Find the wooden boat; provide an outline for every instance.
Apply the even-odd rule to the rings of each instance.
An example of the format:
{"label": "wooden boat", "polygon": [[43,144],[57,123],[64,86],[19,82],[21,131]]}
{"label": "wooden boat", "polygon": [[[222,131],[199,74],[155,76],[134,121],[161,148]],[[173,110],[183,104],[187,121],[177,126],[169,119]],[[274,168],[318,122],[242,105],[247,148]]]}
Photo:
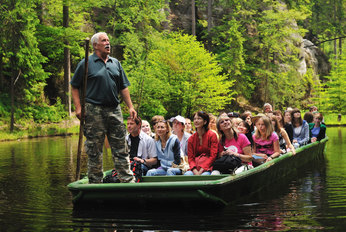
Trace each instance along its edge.
{"label": "wooden boat", "polygon": [[[329,138],[325,138],[319,142],[316,142],[297,149],[297,154],[293,155],[290,153],[285,154],[271,161],[249,170],[236,175],[198,176],[169,176],[143,177],[143,182],[137,183],[112,183],[88,184],[88,179],[86,178],[80,180],[69,184],[67,188],[71,191],[74,204],[80,204],[96,202],[99,203],[113,202],[117,204],[128,202],[142,202],[156,205],[163,201],[166,205],[169,202],[176,203],[183,202],[209,204],[226,205],[236,199],[253,194],[259,191],[263,188],[274,184],[281,179],[314,160],[323,158],[324,147]],[[112,172],[109,169],[105,174]]]}

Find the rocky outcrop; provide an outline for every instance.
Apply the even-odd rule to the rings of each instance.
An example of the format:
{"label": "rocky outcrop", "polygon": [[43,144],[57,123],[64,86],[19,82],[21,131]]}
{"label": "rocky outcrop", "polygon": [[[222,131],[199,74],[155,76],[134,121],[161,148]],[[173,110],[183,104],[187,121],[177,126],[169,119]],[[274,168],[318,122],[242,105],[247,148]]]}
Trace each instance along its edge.
{"label": "rocky outcrop", "polygon": [[315,76],[323,77],[329,74],[331,67],[331,65],[329,61],[328,62],[328,57],[316,46],[310,41],[306,39],[304,39],[302,43],[301,52],[302,50],[302,55],[301,59],[300,66],[298,70],[302,75],[306,74],[308,68],[310,67],[313,69]]}

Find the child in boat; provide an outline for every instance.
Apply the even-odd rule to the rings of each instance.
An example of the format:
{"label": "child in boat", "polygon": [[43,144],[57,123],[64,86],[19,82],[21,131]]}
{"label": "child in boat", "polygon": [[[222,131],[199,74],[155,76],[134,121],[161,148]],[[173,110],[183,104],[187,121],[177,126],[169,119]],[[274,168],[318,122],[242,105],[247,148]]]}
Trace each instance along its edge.
{"label": "child in boat", "polygon": [[253,141],[251,127],[247,122],[247,121],[244,121],[244,120],[239,123],[237,128],[238,132],[244,134],[247,138],[251,144],[251,147],[253,147]]}
{"label": "child in boat", "polygon": [[[218,153],[219,157],[226,155],[232,155],[240,158],[241,162],[245,164],[252,165],[251,160],[252,162],[251,151],[251,144],[245,135],[236,131],[232,124],[231,119],[227,116],[222,116],[217,119],[217,129],[220,135],[221,135],[220,140],[218,144]],[[212,175],[220,174],[219,170],[213,170]]]}
{"label": "child in boat", "polygon": [[190,170],[183,175],[210,175],[212,170],[212,165],[215,160],[217,156],[218,139],[217,138],[216,133],[208,129],[209,121],[209,115],[203,111],[199,111],[194,114],[194,124],[196,131],[188,140],[188,161],[190,166]]}
{"label": "child in boat", "polygon": [[254,144],[253,151],[256,152],[252,155],[254,159],[253,162],[254,166],[266,162],[270,161],[280,155],[279,139],[277,134],[274,131],[273,127],[269,118],[265,115],[261,115],[256,118],[255,124],[256,128],[255,132],[253,136]]}
{"label": "child in boat", "polygon": [[278,121],[277,116],[274,115],[270,117],[274,130],[278,136],[279,138],[279,142],[281,154],[287,153],[288,152],[292,152],[293,155],[297,154],[296,153],[294,147],[291,143],[286,131],[281,126],[279,122]]}
{"label": "child in boat", "polygon": [[322,113],[315,113],[314,116],[314,122],[309,124],[309,128],[310,134],[311,142],[314,142],[322,140],[325,136],[326,132],[326,128],[325,124],[322,123],[323,119],[323,117]]}
{"label": "child in boat", "polygon": [[254,132],[254,124],[252,122],[252,113],[249,111],[245,111],[241,116],[240,118],[248,124],[250,128],[249,132],[252,133]]}
{"label": "child in boat", "polygon": [[156,128],[155,143],[156,147],[157,157],[160,162],[160,167],[155,169],[151,169],[147,172],[146,176],[151,176],[174,175],[178,175],[182,174],[181,169],[177,168],[172,168],[172,163],[179,165],[181,161],[180,156],[180,144],[179,140],[176,135],[171,134],[171,128],[168,121],[158,121],[156,124]]}

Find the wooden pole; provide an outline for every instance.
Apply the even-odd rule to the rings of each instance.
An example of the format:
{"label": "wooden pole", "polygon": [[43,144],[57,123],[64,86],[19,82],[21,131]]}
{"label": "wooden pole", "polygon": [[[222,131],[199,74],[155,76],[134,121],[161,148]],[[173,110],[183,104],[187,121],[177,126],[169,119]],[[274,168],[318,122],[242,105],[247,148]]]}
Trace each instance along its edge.
{"label": "wooden pole", "polygon": [[89,38],[85,38],[85,68],[83,80],[83,84],[80,95],[81,109],[81,115],[80,124],[79,137],[78,146],[77,157],[77,161],[76,174],[75,178],[76,180],[80,179],[80,175],[81,157],[83,138],[83,132],[85,117],[85,98],[87,86],[88,68],[89,47]]}

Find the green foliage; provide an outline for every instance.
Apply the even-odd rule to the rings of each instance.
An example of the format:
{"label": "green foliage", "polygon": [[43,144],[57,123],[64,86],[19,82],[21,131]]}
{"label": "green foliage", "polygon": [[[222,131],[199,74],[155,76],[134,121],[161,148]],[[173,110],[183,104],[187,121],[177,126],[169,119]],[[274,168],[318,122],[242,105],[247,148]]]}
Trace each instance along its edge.
{"label": "green foliage", "polygon": [[344,114],[342,116],[340,121],[338,120],[339,114],[337,113],[325,113],[321,111],[319,111],[323,113],[323,117],[325,122],[327,126],[330,125],[346,125],[346,118]]}
{"label": "green foliage", "polygon": [[138,33],[141,38],[141,34],[149,32],[154,31],[154,29],[159,30],[161,27],[161,23],[166,20],[166,16],[163,10],[166,6],[165,0],[139,0],[135,1],[121,0],[109,0],[108,7],[114,10],[111,13],[107,27],[111,29],[115,37],[115,40],[120,42],[122,44],[126,43],[125,36],[126,38],[126,33]]}
{"label": "green foliage", "polygon": [[346,7],[344,0],[311,0],[311,9],[312,13],[310,19],[309,17],[310,23],[311,32],[320,39],[323,40],[340,36],[345,35],[346,31],[345,27],[346,23],[345,13]]}
{"label": "green foliage", "polygon": [[27,106],[22,108],[18,108],[15,113],[17,118],[21,118],[23,120],[33,120],[33,121],[38,123],[51,122],[59,122],[67,116],[67,112],[64,110],[64,106],[61,102],[59,98],[57,102],[55,105],[50,106],[46,104],[42,105],[35,105]]}
{"label": "green foliage", "polygon": [[16,101],[32,102],[36,102],[40,100],[45,85],[45,81],[48,76],[42,68],[42,63],[46,62],[46,58],[42,56],[38,48],[37,40],[35,36],[36,26],[39,22],[34,10],[35,6],[35,1],[16,1],[15,5],[10,2],[1,6],[7,11],[1,11],[2,25],[3,29],[2,34],[1,46],[3,49],[5,60],[7,61],[4,65],[5,69],[11,70],[8,74],[12,76],[18,75],[18,81],[15,86],[16,90]]}
{"label": "green foliage", "polygon": [[[232,77],[234,78],[239,85],[237,85],[235,91],[242,93],[247,92],[246,96],[250,96],[254,87],[251,83],[251,77],[244,75],[245,63],[246,56],[243,45],[245,38],[243,37],[244,29],[240,23],[236,19],[232,18],[231,20],[226,20],[223,25],[215,28],[212,33],[216,35],[213,41],[215,48],[214,52],[216,53],[217,58],[225,71]],[[246,89],[251,91],[245,91]]]}
{"label": "green foliage", "polygon": [[[160,39],[154,37],[155,42],[151,42],[151,49],[148,53],[147,59],[137,63],[136,71],[129,70],[128,74],[133,85],[131,89],[134,96],[138,96],[138,91],[142,91],[141,99],[135,99],[134,102],[138,104],[138,100],[142,101],[139,107],[140,112],[149,106],[154,106],[156,112],[161,113],[167,112],[166,116],[169,117],[178,114],[189,116],[196,110],[203,110],[214,113],[224,108],[233,98],[233,93],[230,89],[233,83],[226,75],[221,74],[222,69],[217,63],[215,57],[209,53],[203,48],[202,44],[196,41],[194,37],[177,33],[170,33]],[[125,62],[124,67],[128,67],[132,67],[130,63]],[[140,73],[142,73],[140,77],[136,74]]]}
{"label": "green foliage", "polygon": [[306,93],[306,86],[310,86],[308,80],[297,72],[298,60],[300,50],[301,37],[306,31],[296,24],[304,21],[309,14],[309,10],[302,4],[291,4],[291,9],[281,2],[269,0],[265,1],[247,0],[249,1],[232,1],[224,0],[214,4],[214,8],[218,6],[230,10],[224,10],[225,13],[222,18],[212,30],[209,35],[212,40],[213,47],[211,49],[215,52],[224,72],[228,73],[236,83],[233,88],[237,94],[242,95],[256,103],[271,102],[273,105],[282,106],[290,104],[295,105],[300,102]]}
{"label": "green foliage", "polygon": [[337,62],[338,65],[331,71],[330,76],[326,77],[329,80],[325,83],[317,85],[316,90],[317,88],[317,93],[315,99],[318,103],[318,107],[322,112],[339,113],[346,114],[346,55],[344,54]]}
{"label": "green foliage", "polygon": [[1,93],[0,96],[0,118],[4,119],[5,118],[9,118],[10,116],[10,111],[11,113],[10,106],[10,99],[6,93]]}
{"label": "green foliage", "polygon": [[[299,45],[301,42],[301,37],[299,36],[303,31],[296,25],[296,21],[304,19],[306,16],[295,10],[286,8],[286,6],[279,2],[267,1],[271,3],[271,5],[269,9],[263,11],[259,19],[257,28],[259,37],[257,53],[257,63],[261,64],[263,72],[259,71],[259,76],[261,79],[258,86],[262,86],[262,92],[258,89],[262,99],[266,102],[271,102],[274,104],[285,105],[285,99],[281,96],[287,96],[285,93],[291,89],[296,91],[302,89],[298,87],[304,85],[304,81],[295,68],[298,64]],[[304,88],[301,93],[305,94]],[[299,101],[301,99],[295,99]]]}

